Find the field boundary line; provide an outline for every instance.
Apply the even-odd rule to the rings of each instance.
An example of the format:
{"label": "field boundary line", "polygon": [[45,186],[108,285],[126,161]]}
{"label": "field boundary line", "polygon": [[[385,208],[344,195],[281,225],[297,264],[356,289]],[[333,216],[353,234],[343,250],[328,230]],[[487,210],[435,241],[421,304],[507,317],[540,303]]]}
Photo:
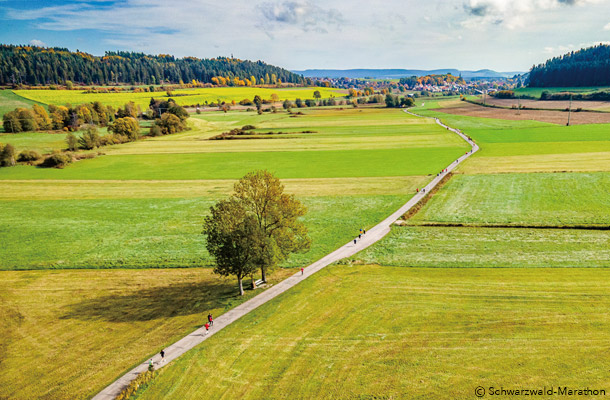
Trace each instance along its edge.
{"label": "field boundary line", "polygon": [[552,230],[585,230],[610,231],[610,225],[581,225],[577,224],[573,225],[543,225],[511,224],[492,224],[470,223],[448,222],[434,222],[410,223],[405,220],[403,221],[399,221],[401,226],[412,227],[428,227],[451,228],[471,228],[494,229],[529,229]]}
{"label": "field boundary line", "polygon": [[[349,257],[365,249],[380,240],[388,234],[392,225],[427,195],[448,174],[479,149],[478,145],[463,133],[442,123],[439,118],[434,118],[437,124],[449,131],[457,134],[471,146],[471,150],[467,152],[454,161],[446,168],[446,172],[440,173],[420,191],[396,211],[369,230],[360,240],[355,243],[351,241],[303,269],[303,273],[298,272],[251,299],[226,312],[214,320],[214,325],[207,334],[204,327],[199,328],[183,338],[165,348],[165,365],[201,343],[205,340],[253,310],[273,299],[312,275],[329,265],[344,258]],[[147,359],[112,383],[92,398],[94,400],[112,400],[140,374],[148,370],[148,357]],[[160,354],[152,357],[153,364],[158,368],[162,367]],[[406,109],[405,113],[422,118],[431,118],[415,114]]]}

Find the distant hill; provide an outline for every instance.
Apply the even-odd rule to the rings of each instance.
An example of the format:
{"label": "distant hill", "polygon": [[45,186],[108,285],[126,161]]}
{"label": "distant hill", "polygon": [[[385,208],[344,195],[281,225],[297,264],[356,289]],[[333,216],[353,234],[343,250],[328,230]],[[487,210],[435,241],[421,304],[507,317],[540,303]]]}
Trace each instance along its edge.
{"label": "distant hill", "polygon": [[304,78],[285,69],[267,64],[261,61],[250,61],[224,57],[209,59],[200,59],[193,57],[176,58],[167,54],[153,55],[130,52],[108,52],[101,57],[78,51],[72,52],[64,48],[47,48],[31,46],[0,45],[0,84],[26,84],[31,85],[62,84],[66,81],[91,85],[103,85],[111,83],[143,84],[176,83],[197,81],[203,83],[213,83],[213,77],[225,82],[226,78],[236,85],[244,85],[254,77],[257,83],[274,84],[279,81],[290,83],[304,83]]}
{"label": "distant hill", "polygon": [[571,52],[551,59],[542,64],[532,67],[529,77],[529,87],[580,87],[603,86],[610,86],[610,45],[600,45]]}
{"label": "distant hill", "polygon": [[461,76],[466,80],[488,78],[506,78],[511,77],[517,74],[522,74],[522,72],[498,72],[487,69],[472,71],[453,69],[447,69],[426,70],[404,69],[348,69],[344,70],[332,69],[320,69],[296,70],[291,72],[312,78],[343,78],[362,79],[366,78],[379,79],[396,79],[414,76],[441,75],[449,73],[455,76]]}

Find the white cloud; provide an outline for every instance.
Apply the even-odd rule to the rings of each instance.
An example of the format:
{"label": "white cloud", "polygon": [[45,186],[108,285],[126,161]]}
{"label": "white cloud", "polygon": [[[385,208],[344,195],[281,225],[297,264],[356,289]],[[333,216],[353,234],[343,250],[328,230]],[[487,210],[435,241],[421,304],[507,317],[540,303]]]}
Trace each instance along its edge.
{"label": "white cloud", "polygon": [[37,39],[33,39],[29,41],[29,44],[33,46],[43,47],[47,47],[46,43],[45,43],[42,41]]}
{"label": "white cloud", "polygon": [[543,13],[563,7],[582,6],[589,4],[598,4],[604,0],[514,0],[510,1],[504,0],[468,0],[463,3],[463,9],[469,17],[462,21],[462,26],[469,29],[478,28],[483,28],[490,25],[502,25],[512,30],[525,27],[532,22]]}
{"label": "white cloud", "polygon": [[610,30],[610,23],[606,24],[603,28],[603,30],[608,31]]}
{"label": "white cloud", "polygon": [[[105,50],[132,50],[156,54],[167,53],[182,56],[210,57],[234,55],[239,58],[259,60],[293,69],[319,68],[443,68],[524,70],[546,58],[546,54],[557,54],[562,43],[591,43],[605,38],[604,32],[599,29],[609,22],[610,0],[270,0],[233,0],[224,5],[212,0],[82,0],[44,7],[42,2],[11,0],[3,3],[0,14],[5,20],[18,20],[30,25],[27,36],[20,40],[26,43],[31,37],[48,38],[48,30],[60,32],[67,41],[60,43],[54,38],[53,45],[72,46],[99,55]],[[19,1],[20,7],[10,8]],[[610,23],[603,28],[610,31]]]}

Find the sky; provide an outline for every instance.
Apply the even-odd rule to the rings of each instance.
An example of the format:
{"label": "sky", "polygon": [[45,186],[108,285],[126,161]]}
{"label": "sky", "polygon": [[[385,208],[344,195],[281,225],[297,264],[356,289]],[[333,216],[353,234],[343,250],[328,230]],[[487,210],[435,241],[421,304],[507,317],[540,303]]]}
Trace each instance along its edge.
{"label": "sky", "polygon": [[222,2],[205,0],[0,0],[0,42],[8,44],[30,44],[84,51],[96,55],[103,55],[105,51],[122,50],[205,58],[231,55],[241,59],[259,60],[293,70],[309,69],[390,68],[425,69],[455,68],[465,70],[492,69],[498,71],[528,71],[532,65],[576,49],[610,41],[610,0],[291,0],[226,0]]}

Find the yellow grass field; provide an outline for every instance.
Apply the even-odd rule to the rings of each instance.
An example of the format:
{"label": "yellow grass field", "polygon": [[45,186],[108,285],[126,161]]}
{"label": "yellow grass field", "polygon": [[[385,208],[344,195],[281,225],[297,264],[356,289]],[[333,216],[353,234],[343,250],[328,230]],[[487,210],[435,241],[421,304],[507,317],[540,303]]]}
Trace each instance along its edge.
{"label": "yellow grass field", "polygon": [[[271,95],[276,93],[282,102],[285,98],[292,101],[297,98],[306,99],[313,99],[313,92],[319,90],[322,98],[337,97],[345,97],[345,91],[335,89],[314,87],[302,88],[290,88],[286,89],[278,88],[236,87],[222,87],[218,88],[179,89],[172,92],[172,98],[179,104],[183,106],[210,103],[220,101],[230,102],[234,100],[238,102],[243,99],[253,99],[255,95],[259,95],[262,99],[271,99]],[[82,90],[15,90],[14,93],[26,99],[47,104],[65,105],[69,103],[73,105],[98,101],[106,105],[117,107],[121,106],[128,102],[132,101],[144,109],[148,108],[151,97],[160,98],[168,98],[166,92],[116,93],[86,93]]]}

